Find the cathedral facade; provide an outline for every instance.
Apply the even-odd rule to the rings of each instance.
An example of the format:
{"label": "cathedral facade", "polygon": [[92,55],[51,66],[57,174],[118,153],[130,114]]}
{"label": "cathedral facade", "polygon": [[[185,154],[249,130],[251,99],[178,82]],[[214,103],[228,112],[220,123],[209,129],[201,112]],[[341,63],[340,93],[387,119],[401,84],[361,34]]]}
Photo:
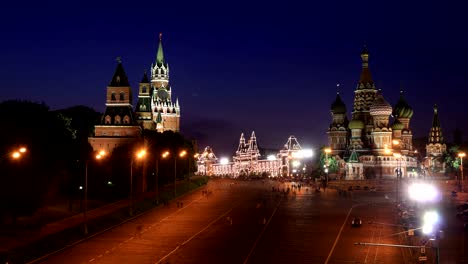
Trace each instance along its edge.
{"label": "cathedral facade", "polygon": [[159,132],[163,132],[169,130],[176,132],[180,132],[180,108],[177,98],[174,103],[172,99],[172,89],[169,83],[169,66],[164,57],[161,33],[159,36],[159,43],[155,61],[151,66],[151,76],[150,80],[145,72],[139,85],[138,100],[137,105],[134,107],[132,103],[132,89],[129,82],[121,61],[118,58],[118,64],[111,81],[107,88],[106,101],[106,108],[99,124],[95,126],[94,136],[89,138],[88,141],[92,146],[95,151],[104,150],[111,153],[116,147],[131,143],[140,138],[143,129],[155,130]]}
{"label": "cathedral facade", "polygon": [[[331,155],[337,159],[340,165],[339,176],[344,179],[362,179],[408,177],[417,176],[417,161],[414,155],[412,140],[412,132],[410,126],[413,111],[404,98],[402,90],[399,99],[394,108],[385,100],[381,91],[377,89],[371,75],[369,67],[369,53],[365,47],[361,54],[362,67],[359,81],[355,91],[354,102],[350,122],[348,119],[346,106],[337,92],[335,101],[331,105],[332,121],[328,129],[328,145],[331,150]],[[393,116],[393,122],[389,119]]]}

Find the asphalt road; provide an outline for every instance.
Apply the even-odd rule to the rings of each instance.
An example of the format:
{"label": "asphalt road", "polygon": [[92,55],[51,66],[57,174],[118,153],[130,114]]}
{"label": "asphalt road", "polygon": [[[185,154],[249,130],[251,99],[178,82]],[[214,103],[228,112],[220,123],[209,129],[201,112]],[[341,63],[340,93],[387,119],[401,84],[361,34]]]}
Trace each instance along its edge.
{"label": "asphalt road", "polygon": [[[212,180],[205,189],[196,191],[185,196],[165,207],[157,208],[113,229],[39,261],[38,263],[286,263],[405,263],[406,251],[396,247],[356,246],[354,242],[365,242],[389,244],[405,243],[401,239],[401,227],[394,226],[397,222],[396,212],[393,201],[383,192],[354,191],[346,196],[339,195],[335,190],[316,192],[310,187],[303,187],[300,191],[291,187],[291,183],[282,184],[277,182],[218,180]],[[356,216],[360,217],[364,224],[360,227],[350,227],[351,219]],[[291,190],[287,196],[282,192],[272,191],[272,186],[283,190],[290,186]],[[177,207],[177,202],[183,202],[183,207]],[[208,196],[202,191],[208,191]]]}

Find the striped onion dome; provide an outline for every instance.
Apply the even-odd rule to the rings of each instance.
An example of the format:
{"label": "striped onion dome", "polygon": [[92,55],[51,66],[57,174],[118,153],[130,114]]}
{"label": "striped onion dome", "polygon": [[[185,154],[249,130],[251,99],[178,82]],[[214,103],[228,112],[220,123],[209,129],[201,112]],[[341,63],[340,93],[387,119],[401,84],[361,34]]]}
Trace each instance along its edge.
{"label": "striped onion dome", "polygon": [[392,108],[390,104],[384,99],[381,92],[379,91],[374,101],[371,105],[369,110],[371,115],[374,116],[388,116],[392,114]]}

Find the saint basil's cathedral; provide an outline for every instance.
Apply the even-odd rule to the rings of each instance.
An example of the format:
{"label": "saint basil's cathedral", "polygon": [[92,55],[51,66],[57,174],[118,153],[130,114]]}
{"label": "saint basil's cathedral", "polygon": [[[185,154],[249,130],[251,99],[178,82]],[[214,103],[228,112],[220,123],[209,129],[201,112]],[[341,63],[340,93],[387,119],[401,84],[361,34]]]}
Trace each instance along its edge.
{"label": "saint basil's cathedral", "polygon": [[[434,119],[426,149],[426,157],[422,163],[418,163],[418,151],[413,148],[413,136],[410,123],[414,111],[404,98],[403,91],[400,91],[400,97],[394,108],[386,101],[381,90],[377,89],[371,75],[369,67],[369,53],[365,46],[361,53],[362,67],[359,81],[355,91],[353,108],[350,122],[347,117],[347,109],[338,92],[335,100],[331,105],[331,112],[332,120],[327,132],[328,138],[328,146],[331,151],[331,155],[337,159],[340,168],[338,172],[341,178],[350,180],[355,179],[389,178],[402,177],[416,177],[420,173],[425,173],[425,168],[432,168],[432,172],[443,170],[440,160],[445,148],[437,112],[437,106],[434,107]],[[392,116],[393,122],[389,122]]]}
{"label": "saint basil's cathedral", "polygon": [[106,108],[100,123],[95,126],[95,131],[94,136],[87,139],[95,151],[102,150],[110,152],[117,147],[123,145],[128,144],[139,138],[143,129],[155,130],[159,132],[170,130],[175,132],[179,132],[180,119],[180,108],[178,100],[172,101],[172,88],[169,82],[169,66],[164,57],[161,33],[159,36],[159,44],[155,61],[151,66],[151,76],[150,80],[145,72],[139,85],[138,101],[134,110],[132,102],[132,91],[126,74],[121,61],[118,59],[118,64],[110,83],[107,87],[106,98]]}

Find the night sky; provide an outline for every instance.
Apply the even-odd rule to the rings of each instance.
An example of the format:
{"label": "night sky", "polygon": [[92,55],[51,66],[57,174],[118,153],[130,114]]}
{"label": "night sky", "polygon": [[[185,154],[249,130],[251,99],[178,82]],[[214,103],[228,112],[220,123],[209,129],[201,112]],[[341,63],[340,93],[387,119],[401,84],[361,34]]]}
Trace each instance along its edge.
{"label": "night sky", "polygon": [[400,87],[404,88],[406,100],[415,109],[411,124],[415,138],[427,136],[431,126],[434,102],[438,104],[442,128],[447,139],[451,142],[456,126],[463,131],[465,141],[468,137],[468,126],[466,121],[468,84],[468,1],[343,1],[265,2],[247,1],[149,1],[143,4],[138,1],[85,2],[79,1],[41,2],[10,1],[2,4],[0,54],[1,101],[9,99],[23,99],[47,103],[53,110],[78,105],[87,105],[102,113],[105,107],[105,93],[116,66],[115,58],[120,56],[132,86],[136,103],[138,83],[155,59],[159,32],[162,32],[165,57],[170,66],[170,80],[173,91],[173,101],[178,96],[181,107],[181,133],[198,139],[200,148],[210,144],[218,156],[229,155],[236,149],[241,131],[249,135],[254,129],[260,147],[281,148],[290,135],[295,135],[303,147],[317,148],[326,144],[326,131],[331,121],[330,106],[336,95],[336,84],[340,83],[340,93],[350,113],[361,66],[360,53],[365,43],[370,53],[369,64],[376,86],[381,89],[386,100],[393,105],[398,101]]}

